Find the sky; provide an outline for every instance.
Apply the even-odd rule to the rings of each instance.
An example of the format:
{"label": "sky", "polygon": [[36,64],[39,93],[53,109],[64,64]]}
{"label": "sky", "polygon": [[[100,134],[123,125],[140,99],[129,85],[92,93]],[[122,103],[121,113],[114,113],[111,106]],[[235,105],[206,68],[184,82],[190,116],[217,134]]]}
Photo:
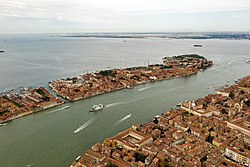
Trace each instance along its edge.
{"label": "sky", "polygon": [[250,31],[250,0],[0,0],[0,34],[17,33],[75,33],[88,32],[189,32],[232,31]]}

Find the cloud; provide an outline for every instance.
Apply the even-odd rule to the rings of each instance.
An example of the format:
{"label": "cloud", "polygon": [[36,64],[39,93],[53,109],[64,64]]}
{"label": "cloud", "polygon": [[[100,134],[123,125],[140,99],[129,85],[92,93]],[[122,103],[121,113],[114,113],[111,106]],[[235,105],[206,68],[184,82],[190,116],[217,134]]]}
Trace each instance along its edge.
{"label": "cloud", "polygon": [[152,13],[169,12],[210,12],[217,11],[240,10],[245,10],[250,9],[250,4],[249,0],[201,0],[135,0],[73,0],[71,1],[59,0],[0,0],[0,17],[22,17],[27,18],[48,19],[71,20],[83,21],[86,20],[93,20],[99,18],[104,19],[104,17],[109,17],[119,15],[134,14],[137,12],[152,14]]}
{"label": "cloud", "polygon": [[[163,21],[163,17],[173,17],[173,14],[182,15],[193,13],[207,13],[233,11],[250,11],[250,0],[68,0],[70,1],[64,0],[0,0],[0,16],[1,22],[11,22],[12,24],[16,23],[25,22],[27,19],[42,26],[41,21],[52,26],[56,24],[65,23],[83,27],[87,24],[88,29],[104,27],[108,30],[108,27],[115,28],[121,26],[133,29],[133,24],[137,25],[138,30],[139,28],[140,19],[144,20],[144,28],[148,23],[149,28],[155,20],[161,23],[160,17]],[[49,28],[49,25],[45,26]],[[149,18],[148,20],[144,18]]]}
{"label": "cloud", "polygon": [[94,7],[110,9],[126,12],[133,11],[143,11],[141,12],[150,11],[170,11],[185,12],[206,11],[212,11],[217,10],[215,11],[235,10],[250,9],[250,4],[249,0],[201,0],[147,0],[105,0],[101,1],[97,0],[87,0],[87,2],[90,6]]}

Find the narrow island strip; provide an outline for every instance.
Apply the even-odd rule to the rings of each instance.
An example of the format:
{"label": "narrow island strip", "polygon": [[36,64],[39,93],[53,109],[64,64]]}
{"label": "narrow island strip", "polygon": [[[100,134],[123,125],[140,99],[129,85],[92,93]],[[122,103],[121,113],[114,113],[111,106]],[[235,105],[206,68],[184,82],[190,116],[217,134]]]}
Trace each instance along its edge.
{"label": "narrow island strip", "polygon": [[151,121],[141,125],[133,124],[131,128],[119,133],[115,137],[107,138],[102,143],[98,143],[94,145],[82,155],[77,157],[75,161],[71,164],[71,167],[80,167],[84,166],[91,167],[97,166],[104,167],[121,167],[125,166],[152,167],[184,167],[191,166],[200,167],[204,166],[237,167],[250,166],[250,75],[239,80],[237,84],[230,86],[218,91],[214,94],[210,94],[203,98],[192,101],[184,101],[179,104],[178,108],[167,111],[154,117]]}
{"label": "narrow island strip", "polygon": [[[125,88],[133,88],[134,86],[150,82],[171,78],[186,76],[194,74],[211,66],[214,62],[208,61],[205,57],[195,54],[188,54],[186,55],[182,55],[171,57],[167,57],[163,58],[163,64],[149,65],[146,67],[134,67],[123,69],[104,70],[76,76],[77,77],[56,80],[49,83],[49,87],[59,96],[71,101],[79,100]],[[63,104],[65,101],[54,96],[44,87],[36,88],[29,87],[27,88],[14,89],[0,93],[0,126],[4,123],[20,117],[57,106]]]}
{"label": "narrow island strip", "polygon": [[203,70],[212,65],[213,63],[212,61],[208,61],[205,57],[195,54],[189,54],[185,55],[181,55],[172,57],[167,57],[163,58],[163,64],[159,64],[151,65],[140,67],[132,67],[123,69],[119,69],[103,70],[85,74],[79,75],[72,78],[60,79],[53,81],[49,83],[49,87],[56,92],[57,95],[62,97],[70,101],[74,101],[83,99],[113,91],[122,89],[127,88],[131,88],[137,85],[160,80],[191,75],[196,73],[200,70]]}

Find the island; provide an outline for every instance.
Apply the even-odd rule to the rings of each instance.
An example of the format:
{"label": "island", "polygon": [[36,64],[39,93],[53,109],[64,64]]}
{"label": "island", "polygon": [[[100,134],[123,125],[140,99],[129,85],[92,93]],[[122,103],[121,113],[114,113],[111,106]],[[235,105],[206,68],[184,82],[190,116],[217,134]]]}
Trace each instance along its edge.
{"label": "island", "polygon": [[154,81],[178,77],[191,75],[196,73],[200,70],[203,70],[212,65],[213,63],[212,61],[208,61],[205,57],[195,54],[187,54],[171,57],[167,57],[163,58],[163,64],[159,64],[151,65],[140,67],[133,67],[122,69],[118,69],[102,70],[76,76],[72,78],[60,79],[53,81],[49,83],[49,87],[56,92],[57,95],[62,97],[70,101],[74,101],[113,91],[131,87],[142,84]]}
{"label": "island", "polygon": [[[213,61],[208,61],[205,57],[194,54],[189,54],[187,55],[182,55],[171,57],[167,57],[163,58],[163,64],[149,65],[146,67],[134,67],[123,69],[102,70],[97,72],[88,73],[71,78],[55,80],[55,81],[49,83],[49,87],[56,92],[56,94],[70,101],[73,101],[82,99],[109,92],[126,88],[130,89],[137,85],[154,81],[170,78],[191,75],[212,65]],[[36,88],[29,87],[27,88],[20,88],[0,93],[0,124],[7,122],[20,117],[50,108],[63,104],[64,101],[52,95],[46,88],[42,87]]]}
{"label": "island", "polygon": [[36,88],[29,87],[27,88],[21,88],[3,92],[4,93],[0,93],[0,122],[1,124],[26,115],[43,110],[53,107],[57,106],[63,103],[61,100],[51,94],[46,88],[42,87]]}
{"label": "island", "polygon": [[215,94],[210,94],[205,97],[192,101],[184,101],[180,103],[178,108],[167,111],[154,117],[151,121],[141,125],[133,124],[132,127],[110,138],[106,138],[102,143],[97,143],[94,145],[81,156],[77,157],[75,161],[72,163],[71,167],[80,167],[85,166],[92,167],[96,166],[103,167],[121,167],[125,166],[152,167],[185,167],[190,166],[195,167],[210,166],[231,167],[250,166],[250,75],[239,80],[235,85],[229,86],[217,91]]}

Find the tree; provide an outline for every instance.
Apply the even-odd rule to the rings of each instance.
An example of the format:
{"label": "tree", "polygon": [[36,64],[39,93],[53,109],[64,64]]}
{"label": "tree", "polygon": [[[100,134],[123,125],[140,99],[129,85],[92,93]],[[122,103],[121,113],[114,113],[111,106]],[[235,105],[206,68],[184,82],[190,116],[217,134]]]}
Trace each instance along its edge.
{"label": "tree", "polygon": [[0,116],[4,115],[6,113],[10,111],[6,108],[3,108],[2,112],[1,110],[0,112]]}
{"label": "tree", "polygon": [[99,74],[103,76],[110,76],[115,77],[116,75],[115,71],[111,70],[103,70],[105,71],[100,71]]}
{"label": "tree", "polygon": [[155,124],[158,124],[159,121],[155,118],[153,121]]}
{"label": "tree", "polygon": [[36,88],[36,92],[41,95],[43,100],[45,101],[49,101],[50,99],[41,88],[38,88],[37,90]]}
{"label": "tree", "polygon": [[222,165],[227,166],[227,163],[225,161],[221,163],[224,164]]}
{"label": "tree", "polygon": [[145,162],[146,156],[144,154],[136,152],[134,155],[136,161],[138,161]]}
{"label": "tree", "polygon": [[38,88],[36,91],[36,92],[44,97],[45,96],[46,96],[44,92],[41,88]]}
{"label": "tree", "polygon": [[228,114],[228,113],[224,107],[221,111],[222,114]]}
{"label": "tree", "polygon": [[167,162],[165,162],[164,165],[164,167],[172,167],[170,166],[172,165]]}
{"label": "tree", "polygon": [[243,102],[246,104],[249,108],[250,106],[250,100],[247,100]]}
{"label": "tree", "polygon": [[110,163],[109,163],[105,166],[108,167],[119,167],[117,165]]}
{"label": "tree", "polygon": [[190,134],[191,133],[191,129],[189,127],[188,130],[186,132]]}
{"label": "tree", "polygon": [[214,131],[214,128],[212,127],[208,130],[209,132]]}
{"label": "tree", "polygon": [[234,98],[235,96],[236,95],[232,92],[230,92],[229,95],[229,97]]}
{"label": "tree", "polygon": [[212,142],[214,138],[214,137],[209,134],[206,138],[205,141],[211,143],[212,143]]}

